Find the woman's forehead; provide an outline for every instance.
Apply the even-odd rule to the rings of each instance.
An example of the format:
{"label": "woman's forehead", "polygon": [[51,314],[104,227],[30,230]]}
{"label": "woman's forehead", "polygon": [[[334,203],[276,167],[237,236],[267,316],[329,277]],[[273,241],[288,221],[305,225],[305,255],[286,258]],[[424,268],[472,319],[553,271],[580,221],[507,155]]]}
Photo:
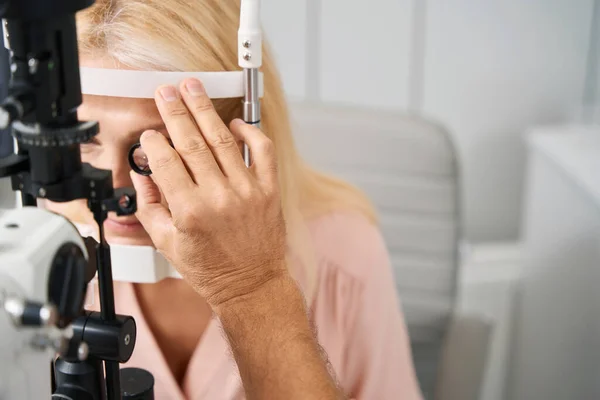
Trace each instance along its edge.
{"label": "woman's forehead", "polygon": [[125,108],[135,110],[135,111],[149,114],[158,112],[154,99],[136,98],[114,97],[90,95],[83,95],[83,102],[82,106],[88,108],[101,111],[102,110],[121,109]]}
{"label": "woman's forehead", "polygon": [[[102,119],[106,118],[117,119],[145,119],[154,125],[162,121],[156,106],[154,99],[110,97],[106,96],[83,95],[83,103],[79,109],[80,119]],[[88,67],[130,69],[117,61],[113,58],[105,56],[92,56],[80,55],[80,65]],[[111,82],[106,82],[106,85],[115,84]]]}
{"label": "woman's forehead", "polygon": [[129,125],[133,124],[156,125],[160,124],[162,120],[155,103],[153,99],[124,98],[100,96],[84,95],[83,102],[78,111],[79,118],[83,120],[89,119],[100,120],[111,120],[121,124]]}
{"label": "woman's forehead", "polygon": [[[94,120],[100,122],[100,132],[104,135],[113,136],[120,139],[128,139],[138,140],[140,134],[147,129],[152,129],[160,131],[168,137],[168,135],[154,99],[140,98],[129,98],[89,95],[83,95],[83,102],[78,111],[79,120]],[[103,57],[80,55],[80,65],[85,67],[131,69],[123,65],[111,57]],[[115,84],[110,81],[105,84]]]}

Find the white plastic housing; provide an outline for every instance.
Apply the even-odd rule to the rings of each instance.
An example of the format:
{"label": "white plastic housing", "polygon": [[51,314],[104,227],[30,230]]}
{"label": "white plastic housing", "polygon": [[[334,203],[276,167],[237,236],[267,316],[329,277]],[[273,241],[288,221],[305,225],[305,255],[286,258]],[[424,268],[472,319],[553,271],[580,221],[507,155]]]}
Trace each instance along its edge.
{"label": "white plastic housing", "polygon": [[[155,283],[167,278],[182,278],[174,267],[169,264],[162,254],[152,247],[148,246],[126,245],[112,244],[109,242],[111,254],[112,274],[114,281],[138,283]],[[79,224],[76,225],[81,235],[85,237],[90,236],[98,240],[95,230],[90,226]]]}
{"label": "white plastic housing", "polygon": [[240,67],[245,69],[260,68],[262,65],[262,37],[260,11],[260,0],[241,0],[240,24],[238,34],[238,63]]}
{"label": "white plastic housing", "polygon": [[181,278],[180,274],[167,261],[161,254],[152,247],[144,246],[110,245],[113,270],[113,280],[117,281],[141,283],[155,283],[167,278]]}
{"label": "white plastic housing", "polygon": [[[186,72],[126,70],[102,68],[80,67],[81,85],[82,93],[88,95],[134,98],[154,98],[157,88],[162,85],[167,84],[178,86],[180,82],[187,78],[194,77],[198,79],[203,83],[207,94],[211,99],[226,98],[236,98],[243,97],[245,93],[244,76],[242,71],[210,72]],[[262,78],[259,84],[259,97],[263,96]]]}
{"label": "white plastic housing", "polygon": [[6,20],[4,19],[1,20],[2,26],[2,31],[4,42],[4,47],[8,50],[10,50],[10,44],[6,28]]}
{"label": "white plastic housing", "polygon": [[76,228],[64,218],[53,213],[34,207],[25,207],[20,209],[0,210],[0,374],[0,399],[15,399],[32,400],[51,398],[50,363],[54,356],[51,352],[36,350],[29,345],[34,335],[42,330],[27,328],[17,329],[4,310],[4,299],[11,297],[43,303],[47,302],[47,286],[51,263],[57,251],[65,242],[77,243],[87,257],[86,248]]}

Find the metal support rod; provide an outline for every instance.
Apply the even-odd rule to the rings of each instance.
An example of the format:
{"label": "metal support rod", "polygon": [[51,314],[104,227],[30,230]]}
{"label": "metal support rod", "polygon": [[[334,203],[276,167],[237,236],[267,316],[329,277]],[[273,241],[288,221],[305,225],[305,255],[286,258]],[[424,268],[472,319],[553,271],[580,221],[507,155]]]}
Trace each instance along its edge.
{"label": "metal support rod", "polygon": [[[110,248],[105,238],[103,225],[108,213],[103,208],[102,204],[98,202],[92,202],[92,206],[96,222],[98,223],[100,241],[97,246],[96,253],[97,258],[98,274],[99,291],[101,315],[102,319],[108,322],[116,320],[116,316],[112,275],[112,269],[110,253]],[[119,363],[115,361],[104,361],[106,378],[105,380],[107,397],[108,400],[121,400],[120,385],[120,376]]]}
{"label": "metal support rod", "polygon": [[[257,126],[259,129],[261,125],[261,115],[259,95],[259,78],[260,76],[257,68],[248,68],[244,70],[244,81],[245,93],[243,103],[243,117],[245,122]],[[244,143],[244,160],[248,168],[251,164],[251,155],[248,146]]]}

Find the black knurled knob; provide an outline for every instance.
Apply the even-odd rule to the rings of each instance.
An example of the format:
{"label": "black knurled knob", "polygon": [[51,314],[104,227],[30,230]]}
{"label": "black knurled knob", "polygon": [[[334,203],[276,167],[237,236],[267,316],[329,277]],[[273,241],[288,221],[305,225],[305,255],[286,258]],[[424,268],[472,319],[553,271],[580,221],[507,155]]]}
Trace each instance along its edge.
{"label": "black knurled knob", "polygon": [[121,370],[121,382],[122,400],[154,400],[154,394],[153,390],[154,384],[154,379],[151,373],[143,369],[135,368],[125,368]]}
{"label": "black knurled knob", "polygon": [[78,122],[75,126],[68,128],[53,128],[45,127],[41,128],[37,126],[27,125],[19,121],[13,122],[13,135],[19,143],[34,147],[60,147],[84,143],[88,141],[98,133],[99,129],[98,123],[94,121]]}

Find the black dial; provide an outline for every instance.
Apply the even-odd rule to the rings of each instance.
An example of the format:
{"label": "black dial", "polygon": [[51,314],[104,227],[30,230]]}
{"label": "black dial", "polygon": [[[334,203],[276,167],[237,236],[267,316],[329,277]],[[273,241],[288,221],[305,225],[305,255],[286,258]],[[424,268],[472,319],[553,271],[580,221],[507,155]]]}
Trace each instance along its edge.
{"label": "black dial", "polygon": [[43,129],[38,126],[23,123],[16,120],[13,124],[13,135],[20,144],[24,144],[30,147],[62,147],[74,144],[79,144],[87,142],[97,134],[99,130],[99,126],[96,121],[78,122],[75,126],[67,128],[54,128],[44,127]]}

